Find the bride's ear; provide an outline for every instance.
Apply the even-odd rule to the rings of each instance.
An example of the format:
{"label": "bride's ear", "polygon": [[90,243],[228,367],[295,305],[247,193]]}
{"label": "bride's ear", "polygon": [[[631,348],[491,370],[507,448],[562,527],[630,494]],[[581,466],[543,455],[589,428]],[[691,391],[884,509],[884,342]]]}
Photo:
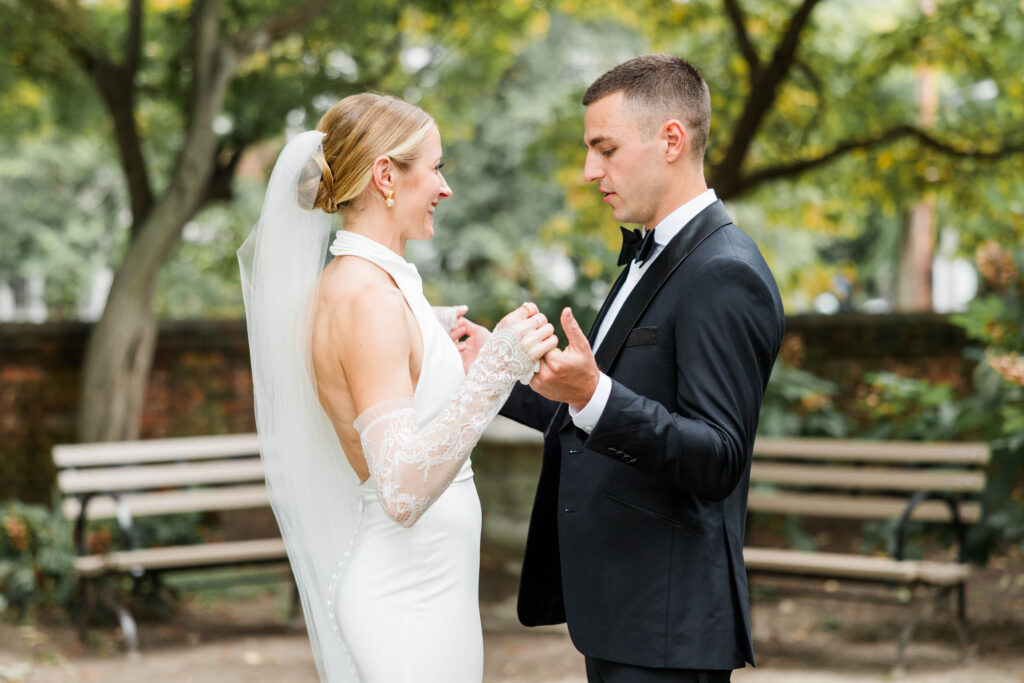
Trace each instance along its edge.
{"label": "bride's ear", "polygon": [[394,181],[393,174],[395,169],[393,161],[386,155],[380,155],[374,162],[372,169],[372,176],[371,183],[383,196],[387,196],[388,192],[394,189]]}

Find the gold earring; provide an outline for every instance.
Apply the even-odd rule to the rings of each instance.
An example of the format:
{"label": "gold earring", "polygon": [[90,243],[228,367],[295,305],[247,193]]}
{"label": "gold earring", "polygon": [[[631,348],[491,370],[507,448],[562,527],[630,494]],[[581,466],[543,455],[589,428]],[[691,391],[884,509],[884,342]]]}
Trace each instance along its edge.
{"label": "gold earring", "polygon": [[387,197],[385,199],[385,204],[386,208],[391,208],[395,205],[394,194],[394,190],[389,190]]}

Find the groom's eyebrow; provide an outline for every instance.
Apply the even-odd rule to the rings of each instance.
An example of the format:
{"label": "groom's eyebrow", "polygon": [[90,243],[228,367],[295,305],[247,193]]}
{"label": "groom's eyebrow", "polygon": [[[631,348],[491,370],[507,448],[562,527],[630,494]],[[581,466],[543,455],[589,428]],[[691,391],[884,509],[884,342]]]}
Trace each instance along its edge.
{"label": "groom's eyebrow", "polygon": [[587,140],[585,138],[585,145],[588,147],[593,147],[601,144],[605,142],[609,142],[609,138],[605,136],[597,136]]}

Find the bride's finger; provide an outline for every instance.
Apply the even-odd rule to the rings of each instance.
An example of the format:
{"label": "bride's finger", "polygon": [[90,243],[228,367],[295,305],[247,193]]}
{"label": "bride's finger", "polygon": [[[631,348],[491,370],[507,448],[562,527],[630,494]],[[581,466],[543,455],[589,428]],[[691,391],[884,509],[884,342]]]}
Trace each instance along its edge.
{"label": "bride's finger", "polygon": [[528,356],[533,360],[539,360],[545,356],[548,352],[557,347],[558,339],[553,335],[533,345],[527,353]]}
{"label": "bride's finger", "polygon": [[523,338],[522,343],[524,347],[532,346],[546,339],[554,334],[554,328],[552,324],[548,323],[540,328],[526,333]]}

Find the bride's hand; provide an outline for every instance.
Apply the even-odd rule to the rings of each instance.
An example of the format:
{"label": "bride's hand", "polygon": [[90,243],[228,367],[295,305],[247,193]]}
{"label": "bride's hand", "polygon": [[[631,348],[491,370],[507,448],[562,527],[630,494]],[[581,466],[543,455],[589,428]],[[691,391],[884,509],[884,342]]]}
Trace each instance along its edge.
{"label": "bride's hand", "polygon": [[480,349],[490,336],[490,331],[486,328],[471,321],[461,315],[458,320],[451,329],[450,336],[455,343],[463,362],[464,371],[468,372],[470,365],[475,361]]}
{"label": "bride's hand", "polygon": [[496,325],[495,330],[509,329],[515,333],[522,349],[531,360],[537,361],[552,349],[557,347],[558,339],[554,334],[554,329],[547,319],[532,302],[527,302],[507,315]]}
{"label": "bride's hand", "polygon": [[[433,311],[444,329],[452,335],[456,326],[468,309],[467,305],[460,305],[456,306],[432,306]],[[452,336],[453,341],[457,342],[459,337]]]}

